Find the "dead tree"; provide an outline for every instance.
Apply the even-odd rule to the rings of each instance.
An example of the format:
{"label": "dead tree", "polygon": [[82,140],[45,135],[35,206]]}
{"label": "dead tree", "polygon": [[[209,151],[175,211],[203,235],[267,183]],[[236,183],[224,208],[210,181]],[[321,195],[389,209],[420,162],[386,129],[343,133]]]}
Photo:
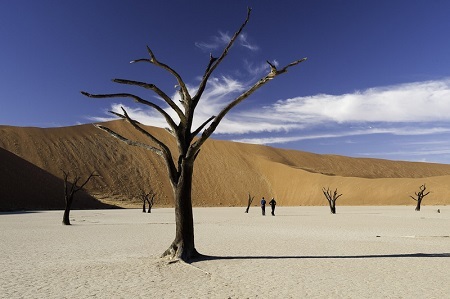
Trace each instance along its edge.
{"label": "dead tree", "polygon": [[424,197],[430,193],[430,191],[426,193],[425,192],[426,188],[425,184],[424,184],[419,187],[419,191],[417,192],[415,192],[416,197],[412,196],[409,196],[416,201],[417,201],[417,205],[416,206],[415,211],[420,211],[421,205],[421,203]]}
{"label": "dead tree", "polygon": [[150,213],[154,203],[154,199],[156,195],[156,194],[151,191],[149,192],[147,192],[143,190],[141,190],[140,197],[143,203],[143,211],[144,213],[147,212],[146,209],[146,203],[148,203],[148,213]]}
{"label": "dead tree", "polygon": [[337,187],[333,194],[329,188],[329,187],[326,189],[323,187],[322,191],[329,203],[331,213],[334,214],[336,214],[336,205],[335,207],[336,200],[343,194],[338,194]]}
{"label": "dead tree", "polygon": [[187,85],[178,72],[168,65],[158,60],[152,50],[147,45],[148,58],[137,59],[130,63],[148,63],[163,69],[174,77],[180,97],[180,106],[162,90],[154,84],[124,79],[113,79],[115,83],[137,86],[154,92],[176,113],[177,119],[172,118],[162,107],[155,103],[130,93],[92,94],[82,91],[83,95],[93,98],[130,98],[141,104],[146,105],[154,109],[164,117],[168,125],[167,131],[176,139],[178,151],[174,157],[168,146],[157,138],[138,122],[130,117],[126,111],[122,108],[123,113],[111,112],[128,122],[151,141],[151,145],[137,141],[131,140],[102,125],[96,126],[119,140],[129,145],[141,147],[160,155],[165,162],[173,193],[175,209],[176,232],[174,240],[162,256],[185,261],[195,258],[202,257],[195,248],[192,202],[192,188],[194,164],[201,147],[216,129],[221,121],[230,110],[247,98],[261,87],[279,75],[286,73],[288,69],[306,60],[306,58],[294,61],[278,69],[275,64],[268,61],[269,72],[252,86],[227,104],[218,114],[210,117],[197,128],[193,127],[194,112],[205,90],[208,81],[214,71],[224,59],[248,22],[251,12],[249,7],[245,20],[218,57],[215,57],[211,54],[197,89],[193,92],[188,90]]}
{"label": "dead tree", "polygon": [[151,210],[154,204],[154,199],[156,195],[157,194],[152,194],[150,199],[147,199],[148,205],[149,205],[148,212],[149,213],[151,213]]}
{"label": "dead tree", "polygon": [[93,172],[92,172],[86,180],[79,186],[77,185],[81,177],[76,174],[75,174],[74,178],[72,182],[69,182],[69,172],[67,172],[63,171],[64,185],[64,191],[65,207],[62,224],[67,225],[71,225],[69,217],[70,212],[74,197],[75,193],[79,191],[89,182],[92,177],[99,176]]}
{"label": "dead tree", "polygon": [[146,204],[148,201],[148,197],[150,196],[151,192],[152,191],[148,192],[147,192],[143,190],[141,190],[139,196],[139,197],[143,203],[143,208],[142,212],[144,213],[148,212],[146,210]]}
{"label": "dead tree", "polygon": [[248,213],[249,209],[254,198],[254,195],[252,198],[249,192],[248,197],[248,203],[247,207],[245,211],[245,213]]}

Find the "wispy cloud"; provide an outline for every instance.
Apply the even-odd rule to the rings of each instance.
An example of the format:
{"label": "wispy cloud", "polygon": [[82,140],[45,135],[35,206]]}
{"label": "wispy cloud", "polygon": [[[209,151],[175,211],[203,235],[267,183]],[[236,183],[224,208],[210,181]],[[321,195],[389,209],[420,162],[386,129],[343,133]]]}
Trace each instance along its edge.
{"label": "wispy cloud", "polygon": [[[373,88],[341,95],[331,95],[323,94],[279,100],[272,104],[260,108],[232,111],[223,121],[215,133],[236,135],[267,132],[289,132],[291,136],[239,137],[235,136],[235,140],[243,142],[268,144],[292,142],[301,140],[375,134],[410,135],[422,135],[450,133],[450,78],[444,80],[420,82]],[[228,102],[248,88],[250,84],[242,82],[230,77],[215,77],[210,80],[201,102],[197,108],[194,122],[197,126],[210,117],[217,114]],[[134,108],[130,106],[117,103],[111,106],[111,110],[119,112],[121,106],[125,107],[133,117],[145,124],[162,127],[166,126],[165,121],[154,110],[143,108]],[[328,126],[334,129],[317,134],[314,128],[323,128]],[[94,117],[90,120],[100,121],[110,119],[103,117]],[[175,102],[179,102],[179,96],[175,91],[173,97]],[[168,107],[166,111],[176,119],[176,115]],[[190,87],[190,91],[194,91],[194,87]]]}
{"label": "wispy cloud", "polygon": [[[441,144],[441,140],[450,137],[450,78],[433,81],[419,82],[374,88],[341,95],[331,95],[323,94],[279,100],[271,104],[257,108],[246,105],[242,108],[238,106],[226,116],[216,130],[216,136],[240,142],[258,144],[286,144],[305,141],[312,142],[321,142],[335,140],[336,144],[342,144],[350,138],[355,146],[353,139],[361,141],[369,136],[374,136],[376,140],[385,140],[387,136],[392,136],[391,140],[399,142],[384,148],[373,142],[371,149],[365,152],[354,152],[354,155],[422,161],[431,160],[440,155],[450,157],[448,153],[449,143]],[[194,122],[194,129],[211,116],[215,115],[234,98],[249,88],[252,82],[248,81],[244,82],[231,77],[211,77],[196,111]],[[167,127],[166,122],[159,113],[148,107],[124,103],[113,103],[109,110],[121,113],[121,107],[125,108],[131,117],[144,124],[160,127]],[[105,121],[113,119],[106,114],[102,116],[90,117],[91,121]],[[164,108],[178,122],[177,115],[169,107]],[[172,96],[175,103],[179,103],[179,93],[175,91]],[[189,91],[193,94],[196,87],[188,86]]]}
{"label": "wispy cloud", "polygon": [[[209,42],[195,42],[195,46],[199,48],[204,51],[209,51],[218,49],[225,46],[229,43],[232,37],[228,32],[219,31],[217,35],[211,37]],[[241,33],[237,40],[237,44],[252,51],[256,51],[260,49],[257,45],[250,42],[247,33]]]}
{"label": "wispy cloud", "polygon": [[211,37],[210,41],[208,42],[195,42],[195,46],[205,51],[208,51],[217,49],[221,46],[225,45],[229,43],[231,39],[231,37],[228,32],[224,32],[218,31],[218,35]]}
{"label": "wispy cloud", "polygon": [[421,82],[374,88],[341,95],[332,95],[322,94],[306,97],[298,97],[279,101],[272,105],[269,109],[280,115],[288,116],[300,122],[317,123],[325,121],[341,122],[415,122],[448,121],[450,113],[450,78],[445,80]]}
{"label": "wispy cloud", "polygon": [[252,44],[248,41],[248,37],[246,33],[241,33],[241,35],[239,35],[239,41],[240,45],[252,51],[256,51],[260,49],[259,48],[257,45],[253,44]]}
{"label": "wispy cloud", "polygon": [[[221,76],[223,77],[211,77],[203,94],[202,99],[196,108],[196,112],[194,120],[194,126],[200,126],[203,122],[223,109],[228,103],[231,98],[244,91],[246,87],[242,82],[229,77]],[[167,127],[165,120],[157,111],[149,107],[143,106],[137,106],[121,103],[112,103],[109,110],[115,112],[122,113],[122,106],[132,118],[144,124],[159,127]],[[222,127],[223,132],[229,132],[238,133],[249,132],[245,127],[242,122],[226,120]],[[108,112],[104,111],[105,116],[92,116],[86,117],[92,121],[108,121],[116,118],[109,116]],[[180,103],[181,98],[178,92],[174,91],[172,97],[173,101],[179,105],[181,109],[183,109]],[[176,113],[168,106],[164,109],[175,121],[179,120]],[[187,85],[188,89],[192,95],[195,91],[195,87]]]}
{"label": "wispy cloud", "polygon": [[[388,134],[400,136],[414,136],[450,133],[450,124],[448,128],[438,127],[428,128],[402,127],[380,128],[371,128],[355,130],[349,130],[345,127],[339,128],[334,128],[335,131],[330,133],[322,133],[318,134],[312,133],[314,131],[308,130],[304,130],[307,132],[298,132],[294,133],[289,136],[254,137],[248,138],[235,138],[233,141],[256,144],[280,144],[305,140],[337,138],[379,134]],[[436,141],[429,144],[438,144]],[[349,144],[349,141],[345,142]]]}

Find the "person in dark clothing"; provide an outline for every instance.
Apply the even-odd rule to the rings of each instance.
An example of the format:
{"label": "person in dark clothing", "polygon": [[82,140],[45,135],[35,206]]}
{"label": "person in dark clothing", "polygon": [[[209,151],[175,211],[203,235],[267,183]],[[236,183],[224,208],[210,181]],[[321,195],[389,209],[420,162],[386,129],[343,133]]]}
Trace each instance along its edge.
{"label": "person in dark clothing", "polygon": [[262,215],[265,216],[265,211],[266,199],[265,201],[264,197],[262,197],[261,202]]}
{"label": "person in dark clothing", "polygon": [[271,212],[272,216],[275,216],[275,213],[274,215],[275,210],[276,202],[274,198],[273,197],[269,203],[271,207]]}

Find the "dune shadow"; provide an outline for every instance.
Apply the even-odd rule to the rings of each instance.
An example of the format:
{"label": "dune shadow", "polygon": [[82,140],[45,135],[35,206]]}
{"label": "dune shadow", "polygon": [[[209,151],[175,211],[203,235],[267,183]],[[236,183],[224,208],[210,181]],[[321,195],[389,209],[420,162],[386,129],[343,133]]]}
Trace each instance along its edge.
{"label": "dune shadow", "polygon": [[196,262],[214,260],[272,260],[295,259],[363,259],[386,258],[450,258],[450,253],[411,253],[407,254],[384,254],[362,255],[308,255],[278,256],[216,256],[212,256],[204,255],[192,261],[192,262]]}
{"label": "dune shadow", "polygon": [[[0,147],[0,160],[3,164],[0,168],[0,212],[30,213],[31,210],[59,210],[64,209],[65,205],[63,192],[64,180],[54,175],[34,164]],[[113,205],[101,202],[84,190],[81,190],[76,196],[73,205],[72,210],[83,209],[102,209],[119,208]]]}

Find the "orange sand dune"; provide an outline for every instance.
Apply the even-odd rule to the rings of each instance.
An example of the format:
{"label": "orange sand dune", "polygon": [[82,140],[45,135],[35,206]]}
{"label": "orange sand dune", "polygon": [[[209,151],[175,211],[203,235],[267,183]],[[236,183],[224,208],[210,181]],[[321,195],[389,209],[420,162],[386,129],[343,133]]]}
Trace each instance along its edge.
{"label": "orange sand dune", "polygon": [[[322,155],[290,150],[285,150],[264,146],[214,140],[208,140],[204,145],[196,162],[194,178],[193,199],[195,206],[245,206],[249,191],[257,203],[262,196],[275,197],[280,205],[323,205],[327,203],[321,191],[322,187],[337,188],[342,195],[337,205],[391,205],[416,204],[410,197],[424,182],[431,193],[424,200],[424,204],[450,204],[450,165],[355,158],[331,155]],[[8,193],[4,187],[0,188],[0,209],[16,206],[22,208],[44,207],[53,208],[49,203],[38,205],[34,204],[44,199],[28,195],[36,192],[36,187],[50,184],[41,176],[53,176],[57,183],[52,188],[62,188],[62,170],[70,171],[86,177],[92,170],[101,175],[88,184],[86,191],[92,196],[102,201],[124,205],[136,199],[141,189],[152,190],[157,193],[156,204],[162,206],[172,206],[172,196],[164,164],[160,157],[144,149],[128,146],[90,125],[58,128],[31,128],[0,126],[1,161],[8,160],[9,167],[0,169],[0,179],[8,185]],[[103,124],[131,139],[147,142],[146,138],[121,119]],[[164,142],[176,153],[175,141],[164,129],[149,127],[147,129]],[[30,166],[24,166],[24,160],[32,164],[35,172],[29,172]],[[14,176],[14,182],[6,179]],[[13,201],[22,203],[17,206]],[[28,176],[25,180],[24,171]]]}

